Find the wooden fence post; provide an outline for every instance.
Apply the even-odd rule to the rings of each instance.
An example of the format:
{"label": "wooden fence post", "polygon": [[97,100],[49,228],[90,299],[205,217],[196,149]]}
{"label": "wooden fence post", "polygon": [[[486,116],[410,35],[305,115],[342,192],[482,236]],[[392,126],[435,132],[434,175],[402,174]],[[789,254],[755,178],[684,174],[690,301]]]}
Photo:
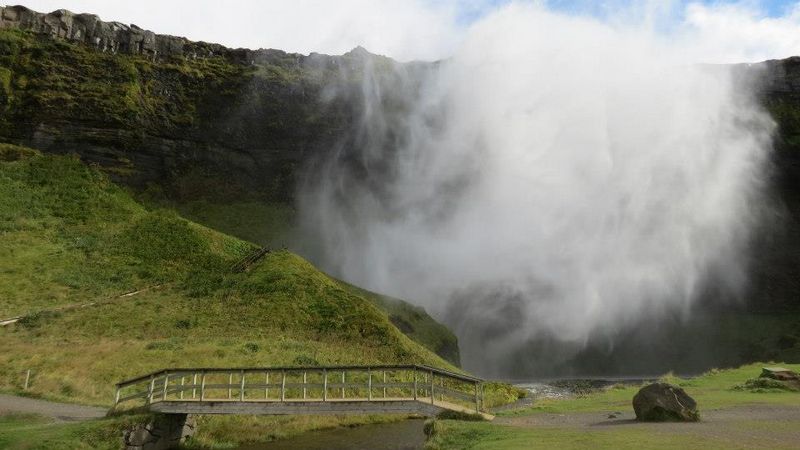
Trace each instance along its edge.
{"label": "wooden fence post", "polygon": [[433,370],[430,371],[431,379],[430,391],[431,399],[431,404],[435,403],[434,402],[435,397],[434,390],[435,387],[434,382],[434,374]]}
{"label": "wooden fence post", "polygon": [[31,371],[29,368],[26,373],[26,375],[24,385],[24,390],[27,391],[29,387],[29,383],[30,379]]}
{"label": "wooden fence post", "polygon": [[327,400],[327,394],[328,376],[327,369],[323,369],[323,402]]}
{"label": "wooden fence post", "polygon": [[286,373],[285,371],[286,370],[282,371],[282,376],[281,395],[281,400],[282,402],[285,401],[285,391],[286,377]]}
{"label": "wooden fence post", "polygon": [[345,380],[345,372],[346,371],[342,370],[342,374],[341,379],[342,383],[341,392],[341,398],[344,399],[345,397],[345,386],[344,388]]}
{"label": "wooden fence post", "polygon": [[205,388],[206,376],[206,372],[205,370],[201,372],[201,387],[200,392],[201,390],[200,396],[200,400],[204,402],[205,396]]}
{"label": "wooden fence post", "polygon": [[228,391],[228,399],[232,399],[232,387],[233,376],[232,371],[230,374],[229,372]]}
{"label": "wooden fence post", "polygon": [[387,379],[386,375],[386,371],[384,369],[383,374],[383,398],[385,399],[387,395],[386,383]]}
{"label": "wooden fence post", "polygon": [[303,373],[303,388],[302,393],[304,401],[307,397],[307,386],[306,388],[307,380],[307,373],[305,370]]}
{"label": "wooden fence post", "polygon": [[164,382],[163,386],[163,390],[162,401],[166,401],[168,393],[169,372],[165,372]]}
{"label": "wooden fence post", "polygon": [[368,401],[372,401],[372,376],[371,369],[369,368],[367,369],[368,373]]}
{"label": "wooden fence post", "polygon": [[269,382],[269,371],[266,371],[265,374],[265,385],[268,387],[265,387],[265,400],[268,400],[269,392],[269,386],[268,388]]}
{"label": "wooden fence post", "polygon": [[151,375],[148,390],[148,397],[147,404],[151,404],[153,399],[153,394],[155,383],[155,379],[154,375]]}
{"label": "wooden fence post", "polygon": [[413,379],[414,385],[413,389],[414,389],[413,395],[413,399],[417,401],[418,393],[418,388],[417,369],[415,365],[413,372]]}
{"label": "wooden fence post", "polygon": [[192,399],[196,399],[197,376],[197,372],[194,372],[193,374],[192,389]]}
{"label": "wooden fence post", "polygon": [[245,375],[244,370],[241,370],[240,373],[241,377],[240,384],[240,401],[244,401],[245,391]]}

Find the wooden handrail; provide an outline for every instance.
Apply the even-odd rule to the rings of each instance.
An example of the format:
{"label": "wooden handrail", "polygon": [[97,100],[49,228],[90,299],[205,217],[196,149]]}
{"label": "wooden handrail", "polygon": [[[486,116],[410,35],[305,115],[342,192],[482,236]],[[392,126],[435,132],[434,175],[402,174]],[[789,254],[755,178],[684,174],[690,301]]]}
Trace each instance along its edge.
{"label": "wooden handrail", "polygon": [[[130,400],[143,399],[147,405],[163,402],[190,401],[265,402],[394,401],[421,401],[432,404],[439,402],[465,402],[473,405],[475,412],[480,412],[483,399],[483,380],[425,365],[390,365],[372,366],[343,365],[339,366],[215,368],[172,368],[159,370],[142,376],[116,383],[115,406]],[[341,372],[342,381],[328,379],[331,372]],[[281,376],[271,384],[268,374],[278,372]],[[328,396],[330,390],[337,392],[341,389],[341,395]],[[253,396],[253,392],[262,392],[261,396]],[[261,373],[261,377],[253,377],[254,373]],[[276,393],[270,398],[270,388]],[[425,378],[420,384],[419,376]],[[302,383],[298,380],[302,373]]]}
{"label": "wooden handrail", "polygon": [[123,387],[147,379],[153,376],[158,376],[162,375],[166,372],[174,373],[183,372],[190,374],[197,372],[204,371],[208,373],[226,373],[234,371],[254,372],[275,371],[282,371],[293,372],[306,370],[307,371],[320,371],[324,369],[333,371],[350,370],[366,370],[370,368],[377,370],[399,370],[403,369],[410,370],[416,369],[429,372],[433,371],[436,374],[463,381],[477,382],[482,383],[483,379],[460,374],[454,372],[425,365],[389,365],[371,366],[349,365],[339,365],[337,366],[286,366],[264,367],[212,368],[207,367],[191,368],[169,368],[163,369],[134,378],[117,382],[116,387]]}

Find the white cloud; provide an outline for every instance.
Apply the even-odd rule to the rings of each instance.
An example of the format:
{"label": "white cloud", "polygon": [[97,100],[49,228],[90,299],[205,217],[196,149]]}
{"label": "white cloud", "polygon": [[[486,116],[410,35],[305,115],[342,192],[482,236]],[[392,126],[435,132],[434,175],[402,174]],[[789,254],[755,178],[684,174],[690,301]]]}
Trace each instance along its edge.
{"label": "white cloud", "polygon": [[754,62],[769,59],[778,59],[800,54],[800,3],[798,3],[783,17],[768,17],[757,8],[747,4],[719,5],[709,6],[698,4],[687,5],[683,30],[685,34],[683,38],[697,44],[695,50],[705,62]]}

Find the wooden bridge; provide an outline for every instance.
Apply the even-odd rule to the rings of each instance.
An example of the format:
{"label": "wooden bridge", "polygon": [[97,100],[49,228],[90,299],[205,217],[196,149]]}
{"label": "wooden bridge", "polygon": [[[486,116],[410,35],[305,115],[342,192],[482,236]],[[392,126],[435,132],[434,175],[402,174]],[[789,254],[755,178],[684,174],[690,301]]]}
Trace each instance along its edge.
{"label": "wooden bridge", "polygon": [[433,416],[444,411],[478,414],[489,420],[493,418],[483,408],[483,380],[423,365],[387,365],[381,366],[284,367],[223,369],[219,368],[167,369],[117,383],[114,409],[135,402],[151,411],[169,414],[255,414],[259,415],[346,414],[368,414],[397,413]]}

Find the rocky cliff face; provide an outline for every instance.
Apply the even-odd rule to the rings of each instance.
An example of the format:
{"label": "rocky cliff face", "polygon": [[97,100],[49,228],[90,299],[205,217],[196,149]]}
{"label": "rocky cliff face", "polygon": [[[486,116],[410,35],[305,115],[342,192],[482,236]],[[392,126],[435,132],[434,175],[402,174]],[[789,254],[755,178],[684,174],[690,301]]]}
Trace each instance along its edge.
{"label": "rocky cliff face", "polygon": [[50,37],[86,45],[103,52],[142,55],[155,59],[172,57],[205,58],[222,56],[241,63],[252,63],[269,55],[269,50],[230,49],[221,45],[190,41],[186,38],[157,34],[151,31],[141,29],[135,25],[127,25],[117,22],[104,22],[95,14],[78,14],[62,9],[47,13],[40,13],[21,6],[0,7],[0,29],[19,29]]}
{"label": "rocky cliff face", "polygon": [[[28,145],[49,152],[76,153],[86,160],[102,165],[120,181],[139,187],[155,184],[179,198],[210,195],[254,195],[267,200],[291,203],[303,167],[318,156],[343,147],[358,145],[359,94],[365,65],[423,71],[435,69],[435,64],[402,65],[359,49],[342,56],[288,54],[278,50],[232,50],[219,45],[191,42],[183,38],[155,34],[134,26],[98,20],[97,16],[59,11],[44,15],[20,6],[0,8],[0,141]],[[754,252],[756,279],[754,301],[760,307],[779,307],[794,302],[800,285],[800,57],[751,66],[761,76],[763,101],[778,123],[773,179],[774,198],[780,217],[764,233]]]}
{"label": "rocky cliff face", "polygon": [[121,181],[141,187],[151,183],[178,187],[187,194],[205,189],[193,182],[183,183],[178,180],[216,178],[240,191],[254,191],[276,200],[290,200],[298,170],[310,156],[332,146],[352,121],[353,105],[324,99],[323,90],[336,86],[345,89],[353,88],[365,59],[375,57],[358,50],[343,56],[289,54],[278,50],[232,50],[219,45],[191,42],[183,38],[159,35],[132,26],[98,20],[97,16],[59,11],[44,15],[17,5],[0,10],[0,139],[53,152],[74,152],[109,169]]}

